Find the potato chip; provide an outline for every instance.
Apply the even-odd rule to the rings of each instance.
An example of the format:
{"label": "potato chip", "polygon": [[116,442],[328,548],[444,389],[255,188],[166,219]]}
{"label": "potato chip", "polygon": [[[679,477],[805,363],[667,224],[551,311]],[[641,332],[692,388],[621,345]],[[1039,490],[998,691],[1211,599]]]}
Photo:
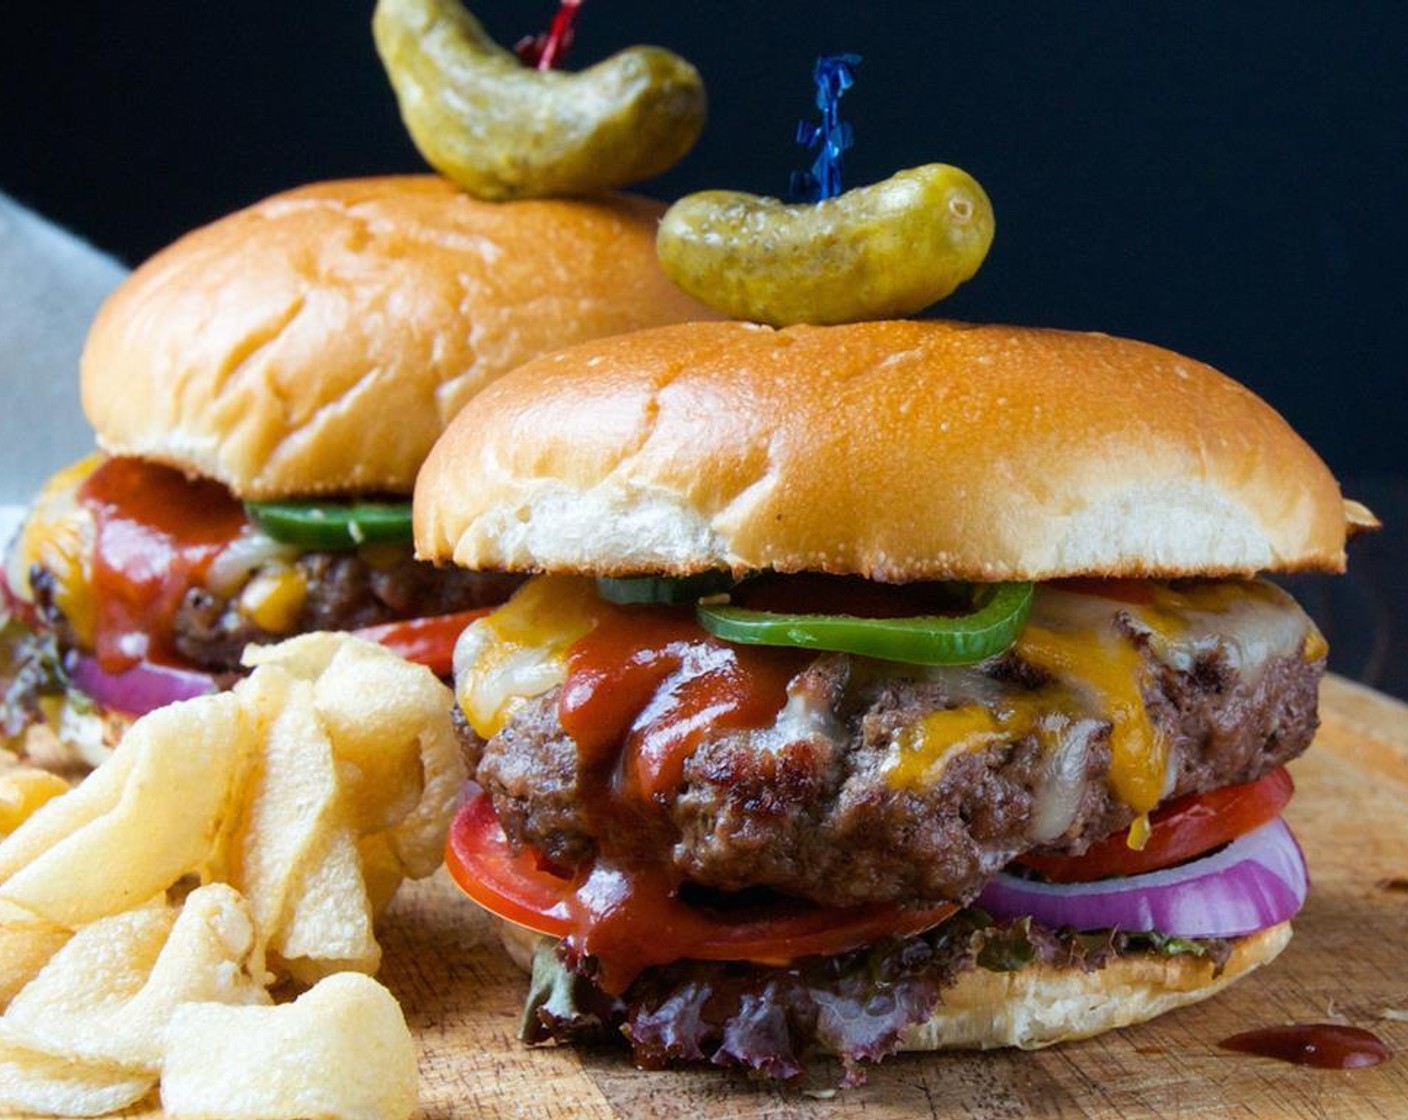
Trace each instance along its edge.
{"label": "potato chip", "polygon": [[171,926],[173,914],[164,907],[147,906],[102,920],[80,931],[52,955],[29,983],[15,996],[0,1023],[0,1107],[23,1111],[85,1117],[119,1109],[145,1097],[156,1083],[155,1075],[102,1060],[85,1060],[81,1055],[64,1050],[48,1029],[52,1021],[60,1036],[78,1008],[89,1009],[101,1037],[104,1012],[119,1005],[140,987]]}
{"label": "potato chip", "polygon": [[[0,778],[0,828],[14,827],[0,846],[0,1106],[82,1115],[125,1106],[147,1094],[160,1068],[172,1116],[407,1117],[415,1106],[415,1051],[398,1006],[384,988],[347,970],[374,971],[381,960],[372,922],[406,875],[424,876],[436,868],[465,772],[450,717],[451,692],[423,668],[349,636],[310,635],[247,655],[256,670],[229,693],[176,704],[138,720],[111,759],[75,790],[58,795],[51,778]],[[268,968],[316,985],[292,1006],[270,1006]]]}
{"label": "potato chip", "polygon": [[291,894],[294,901],[285,921],[271,936],[270,949],[278,954],[288,972],[302,982],[311,983],[330,973],[349,969],[373,974],[380,965],[381,951],[372,929],[372,913],[359,856],[350,829],[324,833],[317,848],[301,866]]}
{"label": "potato chip", "polygon": [[321,854],[320,837],[339,828],[337,815],[338,785],[332,746],[313,712],[311,684],[295,679],[277,666],[268,666],[236,686],[235,696],[264,715],[260,722],[266,731],[262,748],[252,765],[246,804],[229,838],[230,848],[221,861],[226,879],[247,898],[257,927],[266,939],[273,938],[285,923],[294,904],[293,893],[304,865]]}
{"label": "potato chip", "polygon": [[446,702],[437,720],[427,718],[420,740],[423,786],[420,800],[412,810],[386,833],[392,849],[397,855],[407,875],[412,878],[425,878],[442,864],[448,829],[467,777],[467,772],[449,713],[454,698],[446,691]]}
{"label": "potato chip", "polygon": [[[419,878],[431,874],[442,860],[448,824],[467,775],[450,715],[454,702],[452,692],[425,667],[407,662],[379,645],[332,634],[309,634],[272,647],[246,650],[246,664],[277,664],[315,684],[315,705],[332,741],[337,758],[358,768],[348,790],[353,824],[368,833],[386,829],[386,841],[408,876]],[[400,803],[410,794],[413,803]]]}
{"label": "potato chip", "polygon": [[[339,759],[357,766],[359,778],[348,791],[354,815],[352,821],[361,831],[370,832],[396,824],[412,811],[424,792],[423,737],[439,724],[453,737],[449,716],[454,696],[427,668],[407,662],[379,646],[346,644],[315,685],[315,703],[333,739]],[[403,783],[401,799],[386,794],[398,777]]]}
{"label": "potato chip", "polygon": [[362,833],[392,826],[411,813],[421,797],[425,779],[422,741],[428,729],[435,728],[454,741],[449,715],[453,700],[451,693],[427,668],[406,661],[377,644],[330,634],[309,634],[269,648],[247,650],[247,664],[276,664],[314,685],[317,712],[332,741],[338,761],[356,767],[344,785],[349,823]]}
{"label": "potato chip", "polygon": [[387,833],[382,832],[362,837],[358,842],[358,852],[361,860],[363,879],[373,916],[378,918],[386,910],[406,876],[405,866],[398,854],[391,847]]}
{"label": "potato chip", "polygon": [[[309,634],[269,648],[247,650],[246,662],[256,666],[256,677],[277,669],[312,685],[316,719],[326,733],[335,759],[339,798],[330,816],[348,827],[346,834],[324,836],[325,855],[300,870],[300,884],[289,891],[302,899],[299,910],[271,930],[271,949],[297,978],[308,982],[337,969],[374,970],[380,954],[371,932],[371,916],[386,905],[404,875],[426,876],[440,864],[448,825],[465,773],[449,714],[453,695],[428,670],[405,661],[381,647],[341,635]],[[371,865],[356,860],[354,887],[352,851],[376,856]],[[289,684],[285,707],[301,692]],[[380,838],[373,846],[364,835],[375,828]],[[277,773],[271,766],[262,782],[273,782]],[[256,792],[255,799],[282,795]],[[321,957],[313,947],[324,945]]]}
{"label": "potato chip", "polygon": [[273,645],[248,645],[243,651],[241,662],[247,668],[254,669],[266,665],[276,665],[295,678],[312,683],[323,674],[344,643],[357,640],[344,633],[318,631],[296,636]]}
{"label": "potato chip", "polygon": [[117,1067],[35,1052],[8,1038],[0,1020],[0,1107],[10,1112],[77,1117],[95,1116],[119,1110],[137,1102],[150,1093],[155,1083],[154,1077],[126,1072]]}
{"label": "potato chip", "polygon": [[417,1062],[415,1046],[398,1004],[385,987],[358,973],[340,973],[324,979],[292,1004],[262,1009],[194,1003],[180,1005],[173,1015],[161,1089],[163,1109],[172,1120],[294,1120],[305,1117],[343,1118],[347,1120],[400,1120],[413,1114],[417,1097]]}
{"label": "potato chip", "polygon": [[160,709],[134,724],[110,761],[73,792],[48,803],[0,845],[0,896],[55,922],[75,927],[140,903],[204,865],[228,815],[228,807],[245,775],[252,737],[237,695],[223,694]]}
{"label": "potato chip", "polygon": [[176,910],[164,905],[151,905],[97,920],[77,931],[10,1003],[2,1021],[12,1037],[35,1051],[102,1062],[108,1024],[145,985],[176,919]]}
{"label": "potato chip", "polygon": [[[152,908],[144,922],[131,921],[133,914],[105,919],[78,932],[71,943],[83,948],[56,961],[12,1003],[4,1022],[47,1052],[114,1064],[157,1075],[164,1050],[166,1028],[175,1006],[186,1001],[215,1001],[232,1004],[267,1004],[266,975],[247,905],[234,889],[220,883],[194,890],[179,911]],[[107,927],[97,951],[92,947],[93,931]]]}
{"label": "potato chip", "polygon": [[69,785],[64,779],[49,771],[30,767],[17,767],[0,771],[0,839],[13,832],[41,806],[55,797],[69,790]]}
{"label": "potato chip", "polygon": [[66,838],[113,809],[117,805],[136,756],[131,750],[115,757],[67,794],[48,802],[26,820],[0,843],[0,884],[5,881]]}
{"label": "potato chip", "polygon": [[46,920],[13,904],[0,901],[0,1012],[6,1007],[14,996],[31,980],[72,935],[69,929]]}

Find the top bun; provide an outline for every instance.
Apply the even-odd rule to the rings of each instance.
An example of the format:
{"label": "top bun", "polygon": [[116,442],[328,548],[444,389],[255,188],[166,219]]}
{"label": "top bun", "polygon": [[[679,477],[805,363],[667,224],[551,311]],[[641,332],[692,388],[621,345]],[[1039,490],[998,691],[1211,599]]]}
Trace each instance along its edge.
{"label": "top bun", "polygon": [[653,243],[663,205],[637,197],[487,203],[471,198],[446,181],[430,175],[324,182],[275,196],[187,235],[140,267],[103,306],[88,337],[82,361],[82,402],[103,449],[145,457],[219,480],[243,498],[270,498],[336,492],[410,492],[417,470],[436,438],[465,401],[506,370],[551,350],[601,336],[715,314],[674,289],[658,266]]}
{"label": "top bun", "polygon": [[1205,365],[1154,346],[1095,334],[933,321],[894,321],[778,330],[733,322],[678,325],[588,344],[528,364],[481,395],[456,419],[427,461],[414,495],[418,554],[467,566],[606,574],[687,573],[713,567],[854,574],[892,582],[926,579],[1041,579],[1074,575],[1161,577],[1343,568],[1347,509],[1326,466],[1273,409],[1244,387]]}

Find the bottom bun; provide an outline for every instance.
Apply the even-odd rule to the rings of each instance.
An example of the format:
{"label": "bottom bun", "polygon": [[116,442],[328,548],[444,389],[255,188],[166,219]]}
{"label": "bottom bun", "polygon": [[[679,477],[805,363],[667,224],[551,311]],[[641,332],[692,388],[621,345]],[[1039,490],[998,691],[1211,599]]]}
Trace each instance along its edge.
{"label": "bottom bun", "polygon": [[1292,937],[1288,921],[1234,941],[1232,954],[1219,974],[1211,961],[1187,953],[1171,957],[1144,955],[1118,957],[1094,972],[1035,964],[1014,972],[994,972],[979,968],[967,970],[953,986],[944,990],[942,1005],[930,1020],[906,1031],[900,1050],[985,1049],[1009,1046],[1035,1049],[1136,1024],[1209,997],[1279,955]]}
{"label": "bottom bun", "polygon": [[[1188,954],[1172,956],[1135,955],[1118,957],[1095,971],[1036,964],[1012,972],[996,972],[975,967],[964,972],[954,984],[944,989],[942,1004],[928,1021],[908,1029],[900,1042],[900,1051],[1013,1047],[1035,1049],[1136,1024],[1209,997],[1278,956],[1291,939],[1291,924],[1284,922],[1234,941],[1232,953],[1219,973],[1211,961]],[[500,939],[514,963],[531,973],[532,958],[544,936],[495,917]]]}

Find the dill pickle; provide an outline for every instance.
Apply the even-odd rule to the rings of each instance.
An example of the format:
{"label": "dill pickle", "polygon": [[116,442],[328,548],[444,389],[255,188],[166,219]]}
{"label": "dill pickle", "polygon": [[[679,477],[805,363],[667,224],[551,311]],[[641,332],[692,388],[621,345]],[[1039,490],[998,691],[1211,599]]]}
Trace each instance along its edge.
{"label": "dill pickle", "polygon": [[968,173],[950,165],[933,164],[902,171],[883,181],[816,203],[794,204],[741,192],[705,191],[681,198],[665,213],[657,237],[658,255],[667,274],[683,291],[733,317],[779,326],[797,323],[827,324],[910,315],[945,297],[978,271],[995,233],[993,210],[983,189]]}
{"label": "dill pickle", "polygon": [[401,114],[415,144],[432,166],[479,198],[495,200],[588,193],[639,181],[669,169],[694,146],[706,118],[706,100],[701,78],[691,63],[660,47],[632,46],[581,72],[541,71],[524,66],[513,53],[497,45],[458,0],[378,0],[372,21],[376,47],[396,93]]}

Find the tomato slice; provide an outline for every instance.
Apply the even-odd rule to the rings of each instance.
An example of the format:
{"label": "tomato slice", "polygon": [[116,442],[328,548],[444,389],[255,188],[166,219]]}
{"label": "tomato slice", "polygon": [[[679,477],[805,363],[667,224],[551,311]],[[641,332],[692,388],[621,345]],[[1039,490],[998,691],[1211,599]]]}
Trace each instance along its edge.
{"label": "tomato slice", "polygon": [[[954,903],[914,910],[890,905],[832,909],[787,899],[732,911],[685,903],[666,887],[666,877],[655,868],[631,875],[630,887],[623,890],[614,882],[626,873],[601,864],[567,879],[545,868],[531,851],[513,852],[486,793],[474,786],[450,828],[445,864],[457,884],[475,902],[501,918],[551,936],[572,938],[592,953],[594,945],[612,945],[614,936],[597,937],[589,916],[632,934],[633,945],[602,962],[605,985],[620,991],[643,966],[681,959],[749,961],[778,965],[804,956],[829,955],[853,949],[886,935],[909,936],[939,924],[959,909]],[[626,917],[619,912],[625,904],[636,912]]]}
{"label": "tomato slice", "polygon": [[471,792],[455,816],[448,837],[445,856],[446,867],[461,890],[483,908],[511,922],[550,936],[564,937],[572,928],[567,902],[572,890],[572,881],[543,868],[538,858],[529,850],[513,851],[494,811],[490,798],[475,786]]}
{"label": "tomato slice", "polygon": [[406,659],[428,667],[440,677],[449,677],[453,671],[453,652],[457,639],[469,623],[489,613],[494,607],[485,607],[444,615],[403,620],[360,629],[354,632],[357,636],[380,643]]}
{"label": "tomato slice", "polygon": [[1171,866],[1208,853],[1279,816],[1295,789],[1289,772],[1282,766],[1253,781],[1178,798],[1150,814],[1151,833],[1142,850],[1130,849],[1125,831],[1109,836],[1078,856],[1022,856],[1018,862],[1041,873],[1053,883],[1076,883],[1111,877],[1140,874]]}

